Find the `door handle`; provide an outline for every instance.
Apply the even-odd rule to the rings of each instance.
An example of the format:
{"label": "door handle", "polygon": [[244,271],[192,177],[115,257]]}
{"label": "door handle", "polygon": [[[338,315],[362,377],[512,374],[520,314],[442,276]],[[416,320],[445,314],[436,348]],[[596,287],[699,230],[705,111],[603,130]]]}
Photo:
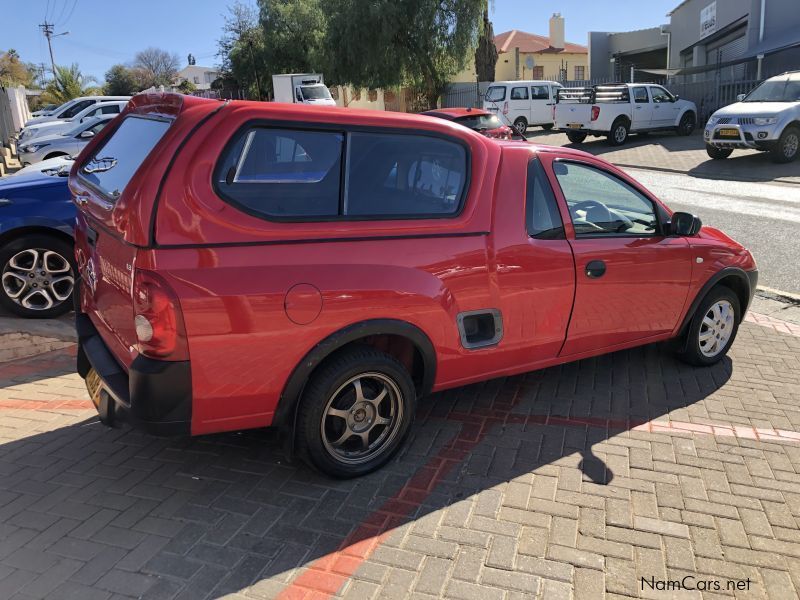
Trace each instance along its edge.
{"label": "door handle", "polygon": [[606,265],[604,261],[600,260],[594,260],[587,263],[585,270],[586,276],[590,278],[598,278],[604,275],[606,271]]}
{"label": "door handle", "polygon": [[80,206],[84,206],[88,204],[89,199],[89,195],[87,194],[76,194],[75,196],[75,200],[76,204]]}

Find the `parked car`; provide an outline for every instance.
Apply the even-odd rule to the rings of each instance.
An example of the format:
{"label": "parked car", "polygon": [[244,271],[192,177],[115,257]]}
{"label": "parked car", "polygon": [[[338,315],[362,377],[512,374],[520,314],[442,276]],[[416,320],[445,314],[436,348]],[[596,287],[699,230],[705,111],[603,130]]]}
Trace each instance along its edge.
{"label": "parked car", "polygon": [[629,175],[597,157],[571,149],[489,139],[446,120],[388,112],[236,101],[226,103],[177,95],[135,96],[119,120],[96,135],[78,158],[69,179],[77,205],[76,256],[80,272],[78,369],[105,424],[122,415],[150,432],[197,434],[269,426],[281,427],[300,455],[323,472],[340,477],[358,476],[381,466],[397,451],[410,429],[417,399],[429,393],[659,341],[673,340],[681,357],[694,365],[714,365],[728,352],[757,283],[756,263],[745,248],[689,213],[673,212]]}
{"label": "parked car", "polygon": [[563,87],[560,83],[552,81],[526,80],[524,81],[506,81],[494,82],[488,87],[483,104],[484,109],[498,115],[504,123],[514,127],[520,134],[524,134],[529,126],[540,126],[547,131],[553,127],[553,120],[552,107],[555,101],[557,91]]}
{"label": "parked car", "polygon": [[[71,156],[58,156],[58,157],[47,159],[24,167],[16,171],[5,176],[5,178],[19,177],[25,175],[30,175],[34,173],[42,173],[48,175],[57,175],[68,176],[70,170],[74,160]],[[0,182],[5,179],[0,177]]]}
{"label": "parked car", "polygon": [[58,316],[72,309],[72,295],[76,272],[73,245],[73,228],[76,212],[67,184],[67,173],[48,175],[39,171],[0,179],[0,284],[0,305],[7,310],[23,317],[46,318]]}
{"label": "parked car", "polygon": [[28,142],[23,142],[19,147],[19,160],[24,165],[30,165],[45,160],[61,156],[73,156],[78,154],[91,138],[95,135],[113,119],[117,114],[107,114],[97,117],[92,117],[76,124],[70,129],[62,133],[57,133],[50,135],[41,135]]}
{"label": "parked car", "polygon": [[690,135],[694,130],[697,120],[697,109],[693,102],[681,99],[661,86],[653,84],[622,84],[599,85],[583,88],[566,88],[559,90],[554,111],[555,128],[565,133],[571,143],[582,143],[588,135],[607,136],[609,143],[615,146],[622,145],[627,141],[629,133],[637,133],[668,130],[676,131],[680,135]]}
{"label": "parked car", "polygon": [[89,96],[85,97],[81,97],[70,100],[53,109],[50,114],[33,118],[27,121],[24,126],[27,127],[44,122],[56,120],[65,120],[70,119],[91,105],[100,102],[119,100],[129,100],[130,96]]}
{"label": "parked car", "polygon": [[55,104],[45,104],[38,110],[31,113],[32,117],[49,116],[59,106]]}
{"label": "parked car", "polygon": [[515,131],[511,128],[502,124],[498,117],[489,111],[471,108],[443,108],[422,112],[421,114],[452,121],[482,134],[489,138],[510,140]]}
{"label": "parked car", "polygon": [[768,152],[775,163],[787,163],[797,159],[800,146],[800,70],[767,79],[747,95],[740,95],[737,102],[714,112],[707,122],[704,132],[707,153],[713,159],[724,159],[730,156],[734,149],[755,149]]}
{"label": "parked car", "polygon": [[23,128],[19,133],[17,147],[27,144],[40,137],[53,135],[68,131],[79,124],[95,117],[106,115],[117,116],[128,102],[124,100],[111,101],[92,104],[76,114],[69,119],[63,120],[57,120],[41,123],[28,127]]}
{"label": "parked car", "polygon": [[282,103],[295,103],[315,105],[335,106],[336,104],[328,88],[324,83],[324,78],[322,74],[305,74],[272,74],[274,101]]}

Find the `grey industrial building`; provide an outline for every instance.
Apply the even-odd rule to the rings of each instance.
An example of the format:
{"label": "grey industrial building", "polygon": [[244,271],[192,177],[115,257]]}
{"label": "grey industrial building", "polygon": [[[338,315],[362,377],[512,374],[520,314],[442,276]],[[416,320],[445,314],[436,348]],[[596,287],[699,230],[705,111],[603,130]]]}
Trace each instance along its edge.
{"label": "grey industrial building", "polygon": [[668,14],[669,23],[652,28],[626,32],[589,32],[589,55],[590,77],[594,80],[630,81],[632,74],[635,79],[664,80],[679,83],[709,80],[724,81],[756,80],[789,70],[800,69],[800,0],[685,0]]}

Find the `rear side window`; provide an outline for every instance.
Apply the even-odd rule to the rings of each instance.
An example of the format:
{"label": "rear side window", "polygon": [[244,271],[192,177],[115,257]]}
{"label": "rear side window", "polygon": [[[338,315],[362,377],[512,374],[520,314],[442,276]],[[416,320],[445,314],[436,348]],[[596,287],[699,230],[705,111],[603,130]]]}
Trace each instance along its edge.
{"label": "rear side window", "polygon": [[544,85],[536,85],[531,87],[532,99],[549,99],[549,91],[548,86]]}
{"label": "rear side window", "polygon": [[60,118],[65,119],[74,117],[79,113],[96,102],[93,100],[84,100],[79,102],[78,102],[58,116]]}
{"label": "rear side window", "polygon": [[492,86],[488,88],[485,99],[488,101],[493,102],[501,101],[505,100],[506,94],[506,90],[505,86]]}
{"label": "rear side window", "polygon": [[99,189],[107,196],[115,200],[121,195],[128,183],[142,163],[170,126],[171,121],[133,116],[127,116],[116,130],[83,166],[80,171],[83,178]]}
{"label": "rear side window", "polygon": [[528,100],[528,87],[514,87],[511,90],[510,100]]}
{"label": "rear side window", "polygon": [[532,160],[528,166],[526,202],[526,224],[528,233],[531,237],[539,239],[564,239],[565,235],[562,221],[552,189],[541,164],[538,160]]}
{"label": "rear side window", "polygon": [[429,136],[399,134],[252,128],[236,138],[217,169],[215,177],[217,189],[224,198],[255,216],[306,220],[342,218],[419,218],[452,215],[459,212],[466,187],[468,173],[466,149],[458,143]]}
{"label": "rear side window", "polygon": [[305,131],[257,128],[248,131],[239,137],[228,154],[218,174],[217,184],[223,195],[249,212],[274,217],[329,217],[338,215],[339,205],[343,141],[344,135],[338,132]]}
{"label": "rear side window", "polygon": [[633,92],[635,103],[649,103],[647,88],[643,86],[641,87],[637,87],[633,88]]}
{"label": "rear side window", "polygon": [[433,215],[451,215],[458,212],[465,187],[467,172],[466,151],[461,145],[447,140],[424,136],[377,133],[351,133],[348,139],[348,156],[344,216],[415,217]]}

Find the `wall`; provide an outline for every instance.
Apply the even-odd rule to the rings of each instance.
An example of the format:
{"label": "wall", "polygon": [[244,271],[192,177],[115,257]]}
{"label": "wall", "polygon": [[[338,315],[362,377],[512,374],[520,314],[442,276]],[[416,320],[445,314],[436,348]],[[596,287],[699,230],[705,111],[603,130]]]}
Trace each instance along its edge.
{"label": "wall", "polygon": [[[690,0],[674,11],[671,17],[670,28],[672,34],[670,58],[670,65],[675,68],[681,66],[680,57],[682,51],[700,41],[700,12],[713,1],[711,0]],[[753,0],[716,0],[716,32],[720,31],[738,19],[750,13]],[[705,49],[694,53],[695,57],[694,67],[705,64]],[[758,16],[758,11],[754,15],[757,22]],[[760,7],[760,0],[755,1]]]}
{"label": "wall", "polygon": [[589,32],[589,47],[591,64],[590,75],[591,79],[612,78],[614,74],[610,60],[615,54],[628,54],[632,53],[641,54],[656,50],[663,50],[664,56],[664,68],[666,64],[667,36],[661,34],[660,26],[627,32]]}
{"label": "wall", "polygon": [[583,66],[588,77],[589,67],[587,54],[559,53],[548,54],[526,53],[520,53],[519,64],[519,77],[516,77],[515,69],[516,69],[515,53],[513,51],[499,54],[495,76],[495,80],[501,81],[506,80],[524,79],[528,80],[534,79],[532,71],[526,65],[527,56],[532,56],[535,66],[543,67],[543,79],[554,79],[558,78],[562,63],[566,64],[567,72],[567,79],[574,79],[574,66]]}

